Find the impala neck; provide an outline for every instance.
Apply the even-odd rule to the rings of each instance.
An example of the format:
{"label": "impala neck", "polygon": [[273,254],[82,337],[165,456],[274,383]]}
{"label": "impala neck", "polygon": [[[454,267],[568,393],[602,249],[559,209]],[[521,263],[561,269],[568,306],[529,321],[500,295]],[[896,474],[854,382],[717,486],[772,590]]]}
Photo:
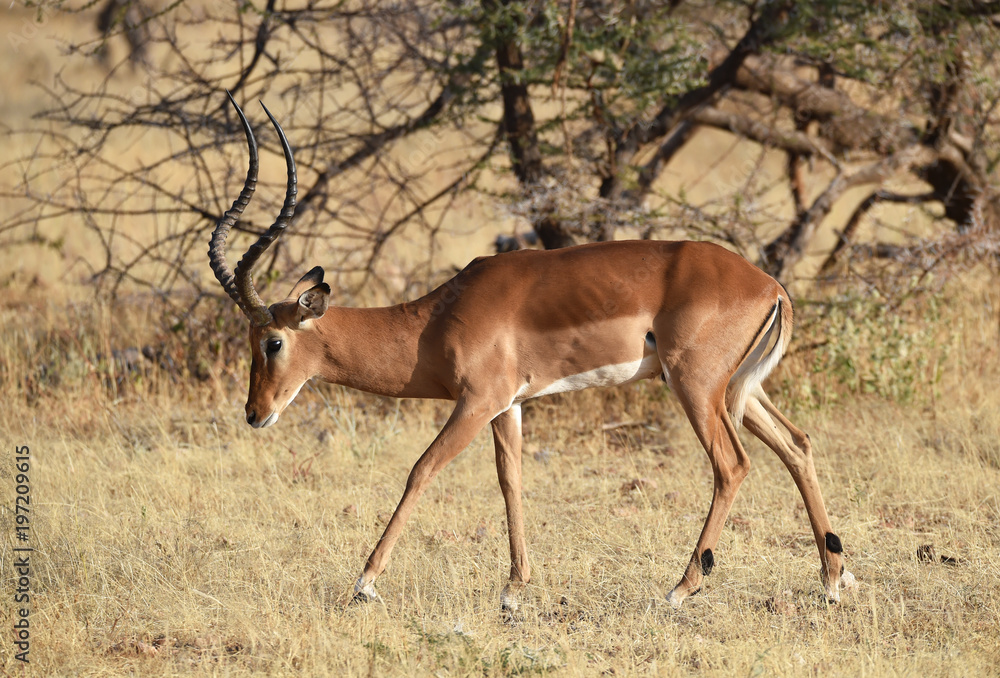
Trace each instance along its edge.
{"label": "impala neck", "polygon": [[384,308],[354,308],[332,307],[314,325],[316,345],[310,347],[319,364],[318,378],[375,394],[396,397],[433,398],[448,398],[449,394],[430,375],[438,361],[432,355],[438,347],[426,345],[421,338],[431,318],[430,307],[418,301]]}

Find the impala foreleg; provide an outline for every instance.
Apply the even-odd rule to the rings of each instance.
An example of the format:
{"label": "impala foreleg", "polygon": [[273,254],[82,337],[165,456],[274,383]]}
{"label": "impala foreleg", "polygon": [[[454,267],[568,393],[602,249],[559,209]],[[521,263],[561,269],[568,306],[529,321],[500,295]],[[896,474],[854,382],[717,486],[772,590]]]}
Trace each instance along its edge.
{"label": "impala foreleg", "polygon": [[819,551],[821,563],[821,576],[828,599],[832,601],[839,601],[839,592],[842,582],[846,589],[854,584],[854,577],[844,569],[841,541],[833,531],[826,511],[815,470],[810,439],[806,434],[792,424],[771,402],[759,388],[748,400],[744,423],[747,429],[775,452],[789,471],[803,499]]}
{"label": "impala foreleg", "polygon": [[712,466],[714,479],[713,499],[702,531],[691,559],[681,580],[668,596],[668,602],[679,607],[685,598],[698,592],[701,588],[703,577],[709,574],[714,565],[714,550],[721,535],[722,529],[741,484],[749,472],[750,462],[740,442],[721,397],[715,399],[718,404],[713,407],[708,402],[694,403],[679,392],[683,404],[696,433],[708,454]]}
{"label": "impala foreleg", "polygon": [[505,501],[511,560],[510,580],[501,593],[501,608],[510,611],[516,611],[520,604],[520,595],[531,577],[524,532],[521,491],[522,485],[522,442],[520,405],[513,406],[493,419],[492,424],[496,455],[496,461],[499,483]]}
{"label": "impala foreleg", "polygon": [[460,400],[449,419],[436,438],[414,465],[408,477],[402,497],[383,534],[367,561],[362,574],[355,584],[355,599],[365,601],[377,598],[373,583],[386,567],[392,550],[419,499],[434,477],[466,447],[496,412],[468,400]]}

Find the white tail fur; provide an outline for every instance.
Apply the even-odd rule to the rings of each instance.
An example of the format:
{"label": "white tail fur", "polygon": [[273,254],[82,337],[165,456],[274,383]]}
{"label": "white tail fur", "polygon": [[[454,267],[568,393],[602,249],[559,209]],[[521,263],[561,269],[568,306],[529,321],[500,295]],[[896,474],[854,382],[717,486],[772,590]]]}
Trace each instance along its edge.
{"label": "white tail fur", "polygon": [[753,392],[757,390],[777,365],[784,353],[790,337],[782,337],[782,329],[783,321],[782,304],[786,302],[779,296],[769,318],[762,328],[752,349],[739,366],[731,378],[727,390],[727,396],[731,418],[735,426],[740,427],[748,399]]}

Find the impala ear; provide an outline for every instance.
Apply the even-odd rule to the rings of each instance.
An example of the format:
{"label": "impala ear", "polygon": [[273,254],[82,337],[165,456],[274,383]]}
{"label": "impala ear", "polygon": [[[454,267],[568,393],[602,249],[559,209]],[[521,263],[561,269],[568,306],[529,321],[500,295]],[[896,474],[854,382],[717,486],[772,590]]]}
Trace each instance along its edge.
{"label": "impala ear", "polygon": [[295,285],[286,299],[297,299],[306,291],[322,283],[324,278],[324,269],[318,265],[312,269],[301,278]]}
{"label": "impala ear", "polygon": [[307,290],[300,295],[297,300],[298,306],[299,320],[300,324],[310,319],[314,319],[322,317],[328,308],[331,289],[327,283],[320,283],[319,284]]}

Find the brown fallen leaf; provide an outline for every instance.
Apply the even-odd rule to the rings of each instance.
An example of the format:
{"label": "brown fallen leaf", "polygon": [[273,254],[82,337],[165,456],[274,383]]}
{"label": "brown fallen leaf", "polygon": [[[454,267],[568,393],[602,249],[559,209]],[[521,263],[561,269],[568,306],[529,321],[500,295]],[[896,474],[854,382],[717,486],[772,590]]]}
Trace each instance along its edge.
{"label": "brown fallen leaf", "polygon": [[134,639],[130,639],[115,644],[108,648],[107,653],[127,656],[131,655],[143,657],[155,657],[158,653],[158,648],[151,644]]}
{"label": "brown fallen leaf", "polygon": [[636,491],[646,492],[644,491],[654,490],[658,487],[658,483],[654,480],[647,478],[639,478],[626,482],[621,486],[620,491],[622,494],[626,494]]}
{"label": "brown fallen leaf", "polygon": [[917,559],[923,562],[934,563],[939,562],[946,565],[955,566],[960,564],[964,561],[958,558],[950,556],[942,555],[938,558],[933,544],[926,544],[918,547],[917,552]]}
{"label": "brown fallen leaf", "polygon": [[772,597],[767,599],[764,603],[765,609],[772,614],[786,616],[792,616],[798,612],[798,607],[793,600],[791,591],[784,591],[781,597]]}

